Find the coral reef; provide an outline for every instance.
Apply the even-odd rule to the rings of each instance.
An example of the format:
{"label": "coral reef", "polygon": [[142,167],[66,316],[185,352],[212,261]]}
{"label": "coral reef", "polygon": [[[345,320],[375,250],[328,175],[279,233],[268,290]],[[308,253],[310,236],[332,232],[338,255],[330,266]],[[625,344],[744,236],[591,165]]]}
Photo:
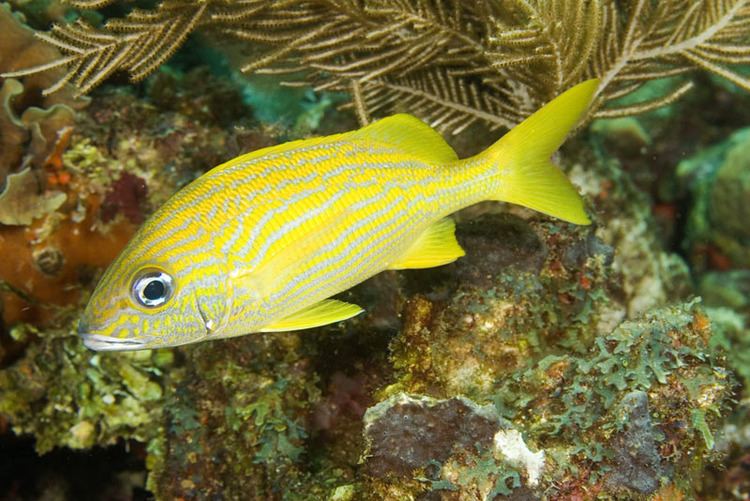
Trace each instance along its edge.
{"label": "coral reef", "polygon": [[[165,350],[127,353],[93,353],[76,336],[77,317],[98,276],[147,216],[176,190],[210,168],[241,153],[303,135],[351,129],[355,116],[331,109],[341,96],[299,91],[262,95],[262,85],[278,86],[279,78],[246,83],[234,71],[236,45],[220,61],[214,45],[204,58],[161,68],[139,86],[101,86],[84,109],[64,89],[45,97],[40,93],[67,73],[62,69],[2,81],[2,168],[11,176],[0,201],[0,306],[0,445],[35,447],[45,460],[73,449],[95,455],[104,450],[128,459],[127,468],[112,467],[107,486],[87,479],[101,471],[84,462],[84,471],[32,480],[36,496],[64,499],[129,498],[146,489],[158,499],[448,499],[745,499],[748,495],[750,343],[746,228],[737,223],[747,204],[747,130],[718,145],[748,112],[708,126],[741,98],[722,84],[703,82],[682,102],[636,118],[601,121],[569,141],[556,159],[583,193],[594,225],[574,226],[516,207],[487,202],[457,213],[457,237],[467,256],[439,269],[385,272],[341,295],[341,299],[362,305],[368,313],[347,322],[302,332],[256,335]],[[123,19],[154,14],[142,31],[124,33],[129,21],[112,19],[101,28],[123,45],[154,36],[153,25],[165,27],[163,42],[140,66],[125,66],[139,77],[149,73],[195,29],[215,32],[230,28],[247,39],[261,24],[269,44],[299,37],[295,60],[277,52],[255,59],[261,66],[275,61],[314,68],[308,77],[317,80],[332,56],[350,69],[329,75],[332,89],[354,80],[354,99],[367,100],[367,85],[397,85],[390,70],[372,75],[420,47],[450,48],[455,74],[440,76],[433,89],[404,81],[401,94],[388,94],[396,107],[413,107],[455,131],[472,121],[470,132],[450,139],[462,157],[475,153],[498,136],[479,126],[481,102],[455,115],[402,97],[415,89],[442,98],[440,84],[467,78],[490,97],[496,84],[515,111],[503,116],[509,125],[560,86],[594,71],[612,77],[599,105],[621,92],[617,115],[665,103],[685,89],[686,80],[642,84],[659,74],[680,73],[696,65],[720,72],[747,56],[744,48],[700,39],[710,27],[727,27],[720,41],[727,42],[745,19],[746,2],[663,3],[557,1],[544,13],[537,2],[512,2],[512,14],[480,26],[471,6],[438,2],[396,3],[336,2],[328,6],[362,17],[332,16],[310,39],[299,38],[318,18],[319,1],[303,4],[309,16],[290,28],[289,3],[241,2],[185,2],[169,0]],[[607,44],[576,37],[566,50],[612,51],[598,69],[579,65],[568,53],[549,57],[577,16],[594,12],[611,38]],[[0,65],[16,52],[48,50],[1,7],[0,29],[19,45],[0,45]],[[37,12],[36,25],[113,2],[77,0],[64,7],[54,0],[24,10]],[[500,64],[469,76],[473,58],[457,61],[471,40],[495,48]],[[687,55],[639,59],[681,22]],[[385,19],[396,28],[372,34],[369,60],[361,58],[361,24]],[[415,72],[428,79],[437,53],[427,49]],[[71,56],[65,49],[35,60],[53,66]],[[556,78],[533,85],[527,79],[552,67]],[[67,476],[77,476],[97,490],[80,491]],[[5,467],[0,468],[0,498],[14,495],[4,486]],[[84,88],[98,72],[75,72]],[[472,97],[458,88],[448,107]],[[6,438],[12,433],[30,438],[21,445]],[[341,27],[330,46],[329,22]],[[619,74],[606,65],[616,60],[624,64]],[[614,19],[610,6],[629,5]],[[399,41],[407,52],[388,52]],[[512,78],[522,62],[528,69]],[[683,226],[681,207],[690,213]]]}
{"label": "coral reef", "polygon": [[[607,204],[622,205],[633,189],[615,177],[606,201],[599,201],[599,230],[562,225],[519,209],[500,214],[492,205],[479,206],[459,215],[458,236],[468,256],[443,269],[388,273],[351,291],[357,303],[381,307],[365,318],[311,332],[257,336],[150,353],[92,355],[66,330],[16,330],[15,337],[38,336],[19,359],[0,372],[2,385],[11,390],[1,405],[17,430],[35,434],[40,451],[54,446],[83,447],[122,438],[147,442],[148,487],[161,499],[210,495],[300,499],[496,498],[570,498],[587,492],[614,493],[626,499],[655,493],[665,484],[679,494],[690,495],[695,471],[712,458],[713,442],[731,399],[732,380],[709,351],[710,323],[696,302],[652,310],[640,319],[623,322],[630,303],[644,293],[624,289],[626,274],[612,268],[613,259],[644,260],[649,254],[626,253],[617,259],[613,248],[599,238],[610,225],[620,224],[614,211],[607,215]],[[666,268],[652,264],[661,288],[668,291],[683,279]],[[592,166],[588,184],[600,186],[606,177],[593,177],[616,167],[608,162]],[[80,138],[67,156],[74,159],[95,146]],[[121,109],[123,96],[114,94],[105,109]],[[631,218],[647,218],[637,200]],[[101,150],[89,170],[108,161]],[[157,189],[158,181],[140,171],[149,186]],[[80,394],[64,390],[69,387],[90,389]]]}
{"label": "coral reef", "polygon": [[[99,272],[114,259],[146,215],[176,190],[209,168],[241,152],[269,144],[271,140],[260,131],[242,126],[251,119],[233,121],[238,127],[227,133],[212,119],[204,117],[200,108],[181,110],[187,113],[156,113],[152,105],[136,99],[131,93],[112,92],[91,105],[84,114],[77,116],[64,149],[56,153],[55,186],[48,180],[39,180],[26,170],[26,184],[35,189],[22,188],[17,196],[28,210],[18,212],[18,204],[11,204],[12,189],[0,196],[0,221],[7,224],[6,215],[13,216],[16,226],[0,226],[0,241],[5,252],[14,258],[0,261],[0,280],[8,286],[0,294],[4,305],[2,317],[6,325],[28,320],[37,326],[48,325],[58,313],[59,307],[76,305],[81,297],[80,285],[93,285]],[[192,89],[199,92],[216,80],[203,76],[203,87],[196,85],[197,79],[188,79]],[[252,115],[248,108],[235,103],[234,110],[245,110],[245,118]],[[47,191],[38,192],[37,185],[48,185]],[[50,257],[58,256],[57,263],[49,265]],[[38,193],[38,198],[29,200],[28,194]],[[163,88],[154,84],[153,93]],[[41,216],[32,222],[31,214]]]}
{"label": "coral reef", "polygon": [[188,353],[188,369],[179,382],[174,381],[166,413],[167,431],[150,451],[154,472],[149,482],[150,486],[160,498],[188,497],[222,495],[229,498],[260,497],[286,491],[293,492],[309,481],[296,466],[304,451],[306,413],[319,396],[314,375],[299,350],[299,336],[285,335],[276,338],[223,346],[198,347]]}
{"label": "coral reef", "polygon": [[596,230],[596,236],[616,250],[613,254],[612,268],[622,276],[621,288],[625,296],[625,313],[632,317],[671,300],[687,297],[692,291],[688,267],[680,256],[665,249],[658,234],[656,221],[650,209],[648,197],[635,185],[632,179],[615,160],[602,156],[595,158],[587,157],[585,153],[580,153],[581,160],[571,169],[571,177],[593,201],[601,218],[607,221]]}
{"label": "coral reef", "polygon": [[[454,264],[461,288],[449,295],[448,302],[415,298],[407,307],[403,331],[391,342],[391,357],[398,381],[385,389],[385,396],[396,390],[428,394],[443,398],[461,394],[479,402],[493,402],[502,416],[521,429],[532,449],[543,451],[551,463],[544,491],[565,498],[592,486],[599,491],[620,491],[625,498],[655,491],[661,484],[662,476],[686,486],[695,457],[674,452],[674,444],[686,444],[688,439],[705,456],[711,451],[717,413],[726,412],[732,389],[732,381],[709,365],[709,320],[693,305],[654,311],[640,321],[626,322],[611,330],[626,314],[626,307],[646,292],[626,289],[628,276],[612,271],[612,249],[584,230],[561,232],[552,224],[505,217],[507,226],[494,226],[480,219],[474,232],[464,233],[472,224],[459,225],[459,239],[467,250],[467,258]],[[662,290],[673,288],[685,278],[660,265],[659,252],[631,253],[616,239],[624,268],[648,259],[655,281]],[[489,465],[479,452],[468,464],[485,464],[485,485],[498,486],[491,476],[509,466]],[[489,492],[476,483],[454,482],[453,488],[468,492]],[[690,408],[684,403],[695,402],[701,392],[708,392],[710,406]],[[629,194],[624,185],[611,193],[601,208]],[[611,235],[607,228],[621,225],[616,217],[603,223],[596,234]],[[521,470],[506,484],[529,487]],[[660,424],[652,426],[648,415],[660,414]],[[433,481],[445,482],[450,475],[434,476]],[[636,473],[647,468],[649,477]],[[660,297],[650,296],[653,305]]]}
{"label": "coral reef", "polygon": [[716,137],[711,144],[680,162],[676,172],[674,192],[684,197],[687,210],[684,237],[680,243],[690,261],[698,291],[704,299],[716,333],[711,340],[712,345],[726,352],[727,366],[733,370],[742,384],[738,394],[739,407],[728,418],[718,437],[717,449],[727,454],[725,470],[714,472],[711,485],[706,488],[706,492],[720,492],[723,497],[741,499],[747,497],[750,490],[743,472],[750,447],[747,432],[750,351],[750,312],[748,298],[750,283],[748,246],[750,241],[744,224],[748,186],[748,171],[747,154],[750,136],[747,128],[742,128],[724,137]]}
{"label": "coral reef", "polygon": [[21,172],[7,176],[5,189],[0,196],[0,223],[7,225],[29,225],[35,219],[43,216],[59,208],[66,201],[66,195],[58,191],[39,193],[39,183],[29,167]]}

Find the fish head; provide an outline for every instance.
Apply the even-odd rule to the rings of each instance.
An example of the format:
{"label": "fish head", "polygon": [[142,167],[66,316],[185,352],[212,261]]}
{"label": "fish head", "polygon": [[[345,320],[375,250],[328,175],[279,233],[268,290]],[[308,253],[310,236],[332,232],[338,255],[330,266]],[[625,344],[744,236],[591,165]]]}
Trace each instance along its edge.
{"label": "fish head", "polygon": [[105,273],[93,293],[79,321],[78,332],[87,348],[98,351],[124,351],[176,346],[206,339],[220,332],[231,305],[225,282],[226,274],[218,256],[210,259],[201,258],[168,259],[175,253],[174,247],[160,256],[158,245],[151,245],[136,237]]}

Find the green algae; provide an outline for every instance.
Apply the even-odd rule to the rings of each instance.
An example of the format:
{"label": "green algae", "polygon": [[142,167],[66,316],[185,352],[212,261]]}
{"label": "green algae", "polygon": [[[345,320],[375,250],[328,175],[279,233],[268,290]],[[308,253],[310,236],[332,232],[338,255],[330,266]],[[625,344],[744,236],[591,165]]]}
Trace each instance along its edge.
{"label": "green algae", "polygon": [[283,378],[263,386],[264,391],[263,398],[243,406],[228,406],[226,410],[227,423],[234,433],[252,426],[254,436],[251,440],[260,445],[254,459],[256,463],[269,464],[277,461],[286,462],[293,462],[299,459],[303,451],[301,444],[307,436],[305,429],[297,422],[289,418],[282,409],[284,403],[283,394],[288,388],[289,382]]}
{"label": "green algae", "polygon": [[[513,490],[521,487],[521,477],[519,472],[496,460],[494,456],[490,453],[474,459],[462,469],[449,473],[456,476],[456,487],[464,492],[475,492],[480,493],[481,499],[492,500],[499,496],[507,496],[512,494]],[[444,468],[452,469],[450,464]]]}
{"label": "green algae", "polygon": [[[689,303],[685,306],[663,309],[648,315],[643,320],[623,323],[609,335],[598,338],[591,356],[586,357],[546,358],[533,366],[506,379],[498,389],[497,401],[506,418],[526,417],[526,429],[535,436],[550,436],[590,429],[596,426],[615,429],[621,428],[622,424],[607,424],[612,417],[607,414],[622,395],[636,390],[650,392],[659,386],[680,388],[683,396],[687,393],[690,401],[697,401],[704,390],[718,384],[726,397],[731,386],[730,382],[716,375],[711,365],[704,367],[702,363],[710,358],[708,347],[702,337],[706,334],[690,326],[701,314],[693,304]],[[545,403],[538,395],[544,395],[539,390],[550,385],[544,376],[557,363],[565,364],[563,378],[567,383],[556,392],[556,402]],[[694,409],[702,411],[709,408],[718,412],[724,399],[717,395]],[[516,397],[523,394],[536,395],[530,400]],[[691,364],[700,364],[697,369],[689,370]]]}
{"label": "green algae", "polygon": [[[520,427],[530,441],[546,452],[555,468],[545,468],[545,481],[557,484],[572,476],[579,482],[596,485],[602,482],[616,489],[632,488],[641,493],[652,493],[660,485],[660,476],[683,482],[690,477],[699,457],[710,458],[714,445],[713,436],[727,411],[733,388],[733,381],[719,365],[708,344],[710,333],[708,320],[697,302],[655,310],[639,320],[625,322],[608,334],[597,338],[587,351],[562,355],[547,355],[536,361],[530,358],[522,368],[496,376],[492,389],[485,391],[481,398],[492,401],[500,414],[515,426]],[[649,483],[639,483],[621,471],[627,466],[625,449],[637,441],[632,438],[625,443],[620,439],[632,424],[631,407],[623,397],[639,391],[649,409],[644,415],[655,417],[630,435],[652,437],[640,454],[650,458],[651,464],[670,464],[670,473],[652,467],[649,473],[657,476]],[[476,485],[483,470],[485,483],[501,470],[495,465],[490,476],[487,462],[475,457],[462,485]],[[656,451],[677,441],[681,448],[693,451],[693,455],[664,458]],[[480,398],[476,385],[464,385],[463,389]],[[502,481],[494,487],[509,485]],[[442,477],[431,482],[450,480]]]}
{"label": "green algae", "polygon": [[121,439],[133,439],[146,443],[158,434],[158,426],[162,413],[162,397],[161,374],[172,367],[171,357],[157,356],[154,351],[120,355],[94,354],[87,350],[76,336],[65,329],[45,331],[43,339],[32,344],[27,348],[24,358],[0,372],[0,387],[4,388],[0,402],[0,412],[10,417],[15,433],[31,433],[36,437],[36,450],[41,454],[56,447],[87,448],[97,445],[112,444]]}
{"label": "green algae", "polygon": [[308,436],[306,416],[319,397],[315,376],[306,369],[294,370],[306,358],[299,351],[299,338],[295,335],[280,335],[227,343],[211,343],[186,350],[190,361],[183,376],[172,384],[166,399],[169,403],[165,418],[166,440],[151,458],[153,469],[148,485],[161,498],[170,498],[181,493],[223,494],[230,497],[261,496],[265,492],[284,493],[284,499],[297,499],[293,492],[317,492],[321,497],[332,487],[324,482],[313,481],[304,468],[305,442]]}
{"label": "green algae", "polygon": [[750,330],[747,323],[747,318],[735,310],[725,307],[713,307],[706,310],[707,314],[711,320],[714,334],[710,340],[711,346],[714,350],[726,357],[728,367],[732,369],[743,382],[744,395],[748,395],[750,386]]}

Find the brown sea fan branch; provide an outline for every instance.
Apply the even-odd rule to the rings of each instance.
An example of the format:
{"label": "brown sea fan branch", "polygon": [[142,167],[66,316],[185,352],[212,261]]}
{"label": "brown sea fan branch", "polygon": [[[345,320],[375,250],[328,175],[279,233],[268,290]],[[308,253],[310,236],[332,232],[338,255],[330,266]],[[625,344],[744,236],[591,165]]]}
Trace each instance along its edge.
{"label": "brown sea fan branch", "polygon": [[[46,92],[51,92],[71,81],[85,94],[117,70],[126,70],[135,81],[146,77],[167,60],[194,31],[201,30],[217,37],[265,49],[242,67],[242,71],[284,74],[304,72],[306,80],[315,88],[349,93],[360,120],[399,109],[409,110],[445,130],[459,131],[478,121],[493,127],[510,127],[551,98],[579,81],[596,76],[602,80],[591,116],[622,116],[656,108],[682,97],[691,86],[684,82],[662,97],[618,108],[611,102],[634,92],[649,80],[682,75],[696,69],[710,71],[750,91],[750,80],[736,71],[734,65],[750,63],[750,0],[478,0],[470,2],[453,0],[162,0],[154,9],[133,9],[124,17],[109,20],[101,29],[79,22],[57,26],[38,36],[64,52],[61,60],[3,75],[20,76],[65,66],[68,72]],[[116,0],[68,0],[71,5],[88,10],[114,4]]]}

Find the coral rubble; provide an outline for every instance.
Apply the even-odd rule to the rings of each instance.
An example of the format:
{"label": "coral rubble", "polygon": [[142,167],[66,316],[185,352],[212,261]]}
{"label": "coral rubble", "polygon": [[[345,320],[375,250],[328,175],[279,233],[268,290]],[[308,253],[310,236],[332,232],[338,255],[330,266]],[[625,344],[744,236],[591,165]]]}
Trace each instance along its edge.
{"label": "coral rubble", "polygon": [[[9,417],[16,433],[33,433],[36,439],[36,449],[41,453],[63,446],[78,449],[110,444],[122,439],[132,438],[145,443],[158,434],[162,408],[162,388],[158,382],[162,371],[170,369],[174,357],[170,352],[134,353],[124,357],[106,357],[93,356],[80,349],[80,343],[74,334],[63,329],[55,330],[48,329],[43,334],[44,340],[32,343],[26,350],[24,357],[0,372],[0,385],[3,389],[0,412]],[[24,337],[41,336],[35,329],[18,327],[14,335],[21,342]]]}

